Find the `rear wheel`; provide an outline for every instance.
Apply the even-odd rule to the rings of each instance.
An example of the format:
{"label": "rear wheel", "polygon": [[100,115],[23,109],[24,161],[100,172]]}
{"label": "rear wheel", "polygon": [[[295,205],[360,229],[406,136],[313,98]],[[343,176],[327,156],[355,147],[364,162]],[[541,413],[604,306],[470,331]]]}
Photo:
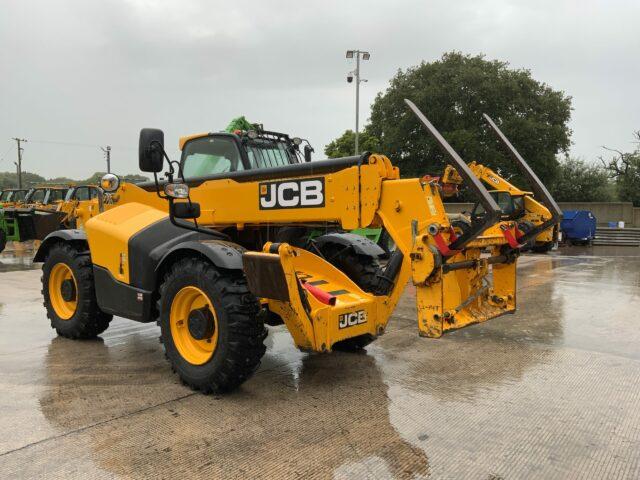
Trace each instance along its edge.
{"label": "rear wheel", "polygon": [[[370,293],[375,293],[378,286],[378,276],[380,272],[380,265],[377,258],[368,255],[358,254],[351,248],[333,244],[324,244],[321,251],[327,261],[342,271],[364,291]],[[353,352],[359,351],[375,340],[372,335],[366,334],[337,342],[331,347],[335,350]]]}
{"label": "rear wheel", "polygon": [[0,252],[1,252],[6,248],[7,238],[6,233],[3,228],[2,230],[0,227]]}
{"label": "rear wheel", "polygon": [[51,247],[43,264],[42,289],[45,307],[52,326],[60,336],[75,339],[82,339],[93,338],[106,330],[112,317],[99,309],[96,299],[92,263],[89,255],[80,251],[69,244],[61,243]]}
{"label": "rear wheel", "polygon": [[552,250],[554,243],[552,242],[548,242],[532,247],[532,251],[538,253],[546,253]]}
{"label": "rear wheel", "polygon": [[174,264],[165,278],[160,290],[159,308],[160,316],[161,338],[169,362],[182,381],[193,389],[206,393],[230,391],[248,379],[258,367],[265,352],[264,339],[267,333],[258,314],[259,306],[257,300],[249,291],[243,273],[239,271],[217,269],[204,260],[189,257]]}

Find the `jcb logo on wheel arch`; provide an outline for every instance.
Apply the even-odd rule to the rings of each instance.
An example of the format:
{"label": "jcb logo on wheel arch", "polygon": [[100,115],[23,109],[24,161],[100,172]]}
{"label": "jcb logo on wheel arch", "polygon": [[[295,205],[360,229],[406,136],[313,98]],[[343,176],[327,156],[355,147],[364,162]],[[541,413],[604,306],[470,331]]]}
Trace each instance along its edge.
{"label": "jcb logo on wheel arch", "polygon": [[324,182],[324,177],[322,177],[308,179],[265,182],[259,184],[259,201],[260,209],[312,208],[317,207],[323,207],[325,203]]}
{"label": "jcb logo on wheel arch", "polygon": [[339,315],[339,328],[341,329],[357,325],[363,324],[367,322],[367,316],[366,311],[362,310],[358,311]]}

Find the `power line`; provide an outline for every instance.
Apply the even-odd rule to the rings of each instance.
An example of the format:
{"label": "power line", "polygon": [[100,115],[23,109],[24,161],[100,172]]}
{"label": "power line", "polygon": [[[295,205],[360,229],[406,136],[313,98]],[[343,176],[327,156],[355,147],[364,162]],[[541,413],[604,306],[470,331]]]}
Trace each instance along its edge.
{"label": "power line", "polygon": [[101,148],[101,146],[100,145],[88,144],[77,143],[67,142],[56,141],[42,140],[31,140],[32,143],[49,144],[61,145],[66,146],[84,147],[93,148]]}
{"label": "power line", "polygon": [[12,143],[11,143],[5,152],[0,157],[0,161],[3,161],[4,159],[4,157],[6,157],[14,147],[15,145]]}
{"label": "power line", "polygon": [[[60,141],[42,140],[30,140],[31,143],[49,144],[65,146],[77,147],[94,148],[103,149],[102,145],[93,144],[89,144],[69,142]],[[128,150],[132,151],[137,149],[133,147],[115,146],[111,146],[112,149],[124,150]]]}

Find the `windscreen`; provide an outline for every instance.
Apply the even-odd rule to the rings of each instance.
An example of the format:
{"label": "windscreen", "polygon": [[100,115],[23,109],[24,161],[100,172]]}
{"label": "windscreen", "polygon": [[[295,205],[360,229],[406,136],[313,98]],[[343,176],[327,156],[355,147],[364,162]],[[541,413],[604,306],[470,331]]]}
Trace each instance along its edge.
{"label": "windscreen", "polygon": [[69,189],[65,198],[66,201],[75,200],[81,201],[85,201],[93,199],[97,197],[97,189],[90,187],[83,186],[73,189]]}
{"label": "windscreen", "polygon": [[[498,205],[503,216],[511,216],[515,212],[520,210],[515,203],[515,199],[518,198],[523,201],[523,197],[512,197],[508,192],[498,191],[491,191],[490,194]],[[485,214],[485,210],[481,203],[477,203],[473,210],[472,215],[477,217]]]}
{"label": "windscreen", "polygon": [[514,196],[512,197],[513,201],[514,213],[524,212],[524,196]]}
{"label": "windscreen", "polygon": [[224,173],[239,171],[244,169],[236,143],[231,138],[225,137],[215,137],[211,136],[192,140],[186,143],[184,147],[182,163],[182,169],[185,179]]}
{"label": "windscreen", "polygon": [[15,191],[11,192],[10,199],[11,202],[20,202],[24,200],[26,196],[27,192],[26,190],[17,190],[19,191]]}
{"label": "windscreen", "polygon": [[9,201],[10,193],[13,193],[9,191],[2,191],[4,192],[0,193],[0,202],[7,202]]}
{"label": "windscreen", "polygon": [[49,204],[59,201],[63,201],[65,197],[67,191],[66,189],[62,189],[62,190],[57,189],[55,190],[50,190],[49,197],[47,200]]}
{"label": "windscreen", "polygon": [[32,203],[43,203],[45,198],[46,192],[44,189],[37,189],[33,191],[33,192],[29,197],[29,202]]}
{"label": "windscreen", "polygon": [[503,215],[512,215],[514,211],[514,207],[513,200],[511,196],[508,192],[491,192],[491,195],[499,206],[501,211]]}
{"label": "windscreen", "polygon": [[271,139],[257,138],[248,140],[245,146],[252,169],[256,169],[271,168],[281,166],[289,165],[293,163],[297,163],[297,158],[290,153],[286,143]]}

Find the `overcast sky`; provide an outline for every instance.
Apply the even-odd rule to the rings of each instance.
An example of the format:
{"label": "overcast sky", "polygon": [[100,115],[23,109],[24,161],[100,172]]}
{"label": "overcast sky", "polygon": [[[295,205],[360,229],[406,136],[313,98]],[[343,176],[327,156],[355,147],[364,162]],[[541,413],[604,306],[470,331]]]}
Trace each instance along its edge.
{"label": "overcast sky", "polygon": [[[632,149],[632,131],[640,129],[640,1],[630,1],[497,1],[460,0],[456,1],[246,1],[165,0],[67,1],[1,0],[0,23],[0,171],[13,170],[17,150],[9,137],[26,137],[23,169],[49,177],[61,175],[82,178],[106,167],[98,145],[112,145],[112,169],[119,173],[137,172],[137,139],[140,127],[162,127],[169,150],[176,156],[179,135],[223,129],[231,118],[243,114],[269,128],[309,138],[320,156],[325,144],[354,124],[354,86],[344,79],[352,66],[345,56],[345,49],[358,48],[371,51],[371,61],[363,63],[363,76],[370,81],[361,88],[361,119],[364,124],[375,93],[384,89],[397,69],[436,59],[451,49],[507,61],[514,67],[531,69],[533,77],[573,96],[572,153],[593,161],[601,152],[600,145]],[[76,147],[43,141],[88,145]]]}

